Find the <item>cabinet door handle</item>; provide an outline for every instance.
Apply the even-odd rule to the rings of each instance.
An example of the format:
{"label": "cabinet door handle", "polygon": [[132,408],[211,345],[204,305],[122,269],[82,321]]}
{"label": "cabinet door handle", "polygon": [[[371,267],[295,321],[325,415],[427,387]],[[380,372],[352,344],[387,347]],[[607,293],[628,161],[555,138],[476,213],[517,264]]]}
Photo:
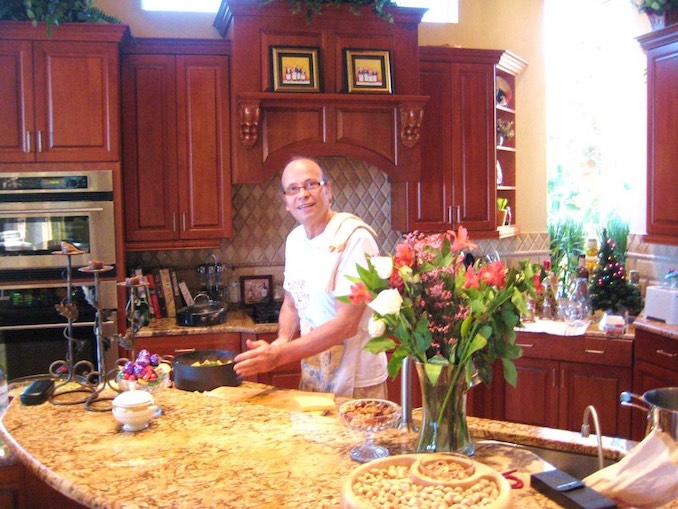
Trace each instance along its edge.
{"label": "cabinet door handle", "polygon": [[174,212],[172,215],[172,231],[175,232],[177,231],[176,226],[176,215]]}
{"label": "cabinet door handle", "polygon": [[552,368],[552,387],[555,388],[557,387],[557,375],[556,368]]}
{"label": "cabinet door handle", "polygon": [[24,152],[29,154],[32,150],[31,136],[31,132],[30,131],[26,131],[25,136],[25,147]]}
{"label": "cabinet door handle", "polygon": [[660,349],[656,351],[657,354],[671,358],[673,358],[678,357],[678,354],[665,351],[662,349]]}
{"label": "cabinet door handle", "polygon": [[175,354],[188,353],[194,352],[196,351],[195,348],[187,348],[183,349],[176,349],[174,350]]}
{"label": "cabinet door handle", "polygon": [[516,345],[522,348],[533,348],[534,346],[534,344],[518,343],[516,343]]}
{"label": "cabinet door handle", "polygon": [[456,208],[456,222],[457,224],[461,223],[461,207],[462,206],[458,205],[454,208]]}
{"label": "cabinet door handle", "polygon": [[182,231],[186,232],[186,213],[184,212],[182,212]]}
{"label": "cabinet door handle", "polygon": [[605,353],[605,351],[604,350],[586,349],[585,348],[585,353],[598,354],[600,355]]}
{"label": "cabinet door handle", "polygon": [[37,148],[37,152],[41,152],[43,151],[42,142],[42,131],[37,131],[36,136]]}
{"label": "cabinet door handle", "polygon": [[447,219],[448,223],[452,224],[453,223],[452,210],[452,206],[448,206],[447,213],[448,218]]}

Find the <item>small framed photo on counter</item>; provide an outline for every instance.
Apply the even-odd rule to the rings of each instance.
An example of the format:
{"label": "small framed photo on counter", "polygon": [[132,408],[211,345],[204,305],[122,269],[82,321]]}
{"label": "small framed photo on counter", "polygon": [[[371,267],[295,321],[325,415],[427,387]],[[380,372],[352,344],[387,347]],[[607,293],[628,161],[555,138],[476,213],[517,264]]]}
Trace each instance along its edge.
{"label": "small framed photo on counter", "polygon": [[318,48],[310,47],[287,47],[271,46],[272,80],[274,92],[320,92],[318,64]]}
{"label": "small framed photo on counter", "polygon": [[273,292],[272,277],[271,275],[255,275],[253,276],[241,276],[240,278],[242,302],[246,306],[253,306],[254,304],[266,302],[267,303],[272,301]]}
{"label": "small framed photo on counter", "polygon": [[344,49],[345,57],[347,78],[348,84],[347,89],[349,93],[392,93],[392,80],[390,64],[390,52],[387,50],[374,50]]}

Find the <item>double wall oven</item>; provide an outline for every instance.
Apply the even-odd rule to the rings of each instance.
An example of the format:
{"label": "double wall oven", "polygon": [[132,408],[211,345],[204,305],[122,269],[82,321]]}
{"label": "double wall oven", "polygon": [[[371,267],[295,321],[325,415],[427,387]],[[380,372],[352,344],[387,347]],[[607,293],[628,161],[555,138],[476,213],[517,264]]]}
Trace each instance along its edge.
{"label": "double wall oven", "polygon": [[[67,299],[67,258],[71,258],[71,301],[78,307],[79,315],[73,324],[73,335],[75,340],[74,360],[88,359],[96,365],[96,347],[94,331],[95,309],[87,302],[86,295],[94,285],[92,275],[78,271],[91,260],[99,260],[115,269],[101,275],[99,298],[102,307],[113,310],[117,307],[115,228],[112,172],[108,170],[65,172],[61,171],[0,173],[0,363],[12,379],[47,373],[52,362],[66,357],[69,342],[64,335],[67,320],[56,311],[55,305]],[[85,253],[68,257],[59,253],[64,240]],[[111,327],[116,319],[113,312]]]}

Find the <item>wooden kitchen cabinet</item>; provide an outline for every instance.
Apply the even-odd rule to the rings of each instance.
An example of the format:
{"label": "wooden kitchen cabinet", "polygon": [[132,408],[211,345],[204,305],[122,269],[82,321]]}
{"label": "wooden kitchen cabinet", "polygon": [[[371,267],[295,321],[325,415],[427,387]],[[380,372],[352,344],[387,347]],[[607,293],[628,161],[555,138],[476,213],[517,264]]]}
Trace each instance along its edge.
{"label": "wooden kitchen cabinet", "polygon": [[125,216],[126,250],[134,250],[218,247],[222,238],[232,236],[232,220],[229,127],[229,61],[227,44],[222,41],[178,41],[138,40],[124,48],[123,63],[123,119]]}
{"label": "wooden kitchen cabinet", "polygon": [[234,332],[227,333],[216,333],[162,336],[144,337],[137,337],[134,341],[134,345],[136,352],[145,349],[152,353],[156,353],[162,356],[170,355],[174,356],[196,350],[225,350],[240,353],[240,333]]}
{"label": "wooden kitchen cabinet", "polygon": [[619,394],[632,386],[632,340],[582,336],[569,337],[519,332],[517,342],[523,349],[523,357],[515,361],[518,373],[517,383],[514,387],[505,382],[496,370],[492,389],[496,397],[495,417],[508,421],[548,427],[580,431],[585,407],[593,404],[598,413],[603,434],[608,436],[631,437],[631,417],[629,409],[620,405]]}
{"label": "wooden kitchen cabinet", "polygon": [[[499,195],[508,198],[515,217],[515,146],[497,146],[496,131],[496,120],[499,116],[512,120],[515,114],[510,105],[499,107],[496,103],[496,76],[501,75],[515,87],[514,77],[527,65],[520,58],[508,52],[496,50],[481,50],[424,46],[420,48],[420,94],[432,97],[425,105],[421,139],[424,162],[420,181],[402,184],[407,205],[405,217],[394,216],[396,230],[445,231],[462,225],[471,231],[474,238],[504,237],[516,234],[516,227],[496,227],[496,200]],[[501,186],[497,184],[497,161],[503,168]]]}
{"label": "wooden kitchen cabinet", "polygon": [[648,107],[647,180],[647,233],[644,237],[645,242],[678,245],[678,202],[675,191],[676,160],[678,160],[678,145],[675,141],[675,134],[678,127],[678,98],[675,85],[678,80],[678,25],[673,25],[664,29],[651,32],[638,38],[647,55],[647,103]]}
{"label": "wooden kitchen cabinet", "polygon": [[129,29],[123,25],[91,24],[78,24],[54,27],[51,38],[47,36],[43,25],[34,29],[30,23],[16,22],[0,22],[0,105],[0,162],[19,163],[52,162],[107,162],[120,160],[119,71],[119,44]]}
{"label": "wooden kitchen cabinet", "polygon": [[[633,391],[639,397],[649,390],[666,387],[678,387],[678,339],[663,336],[641,329],[636,328],[634,346]],[[647,414],[635,408],[633,411],[631,439],[639,441],[645,437],[647,425]]]}

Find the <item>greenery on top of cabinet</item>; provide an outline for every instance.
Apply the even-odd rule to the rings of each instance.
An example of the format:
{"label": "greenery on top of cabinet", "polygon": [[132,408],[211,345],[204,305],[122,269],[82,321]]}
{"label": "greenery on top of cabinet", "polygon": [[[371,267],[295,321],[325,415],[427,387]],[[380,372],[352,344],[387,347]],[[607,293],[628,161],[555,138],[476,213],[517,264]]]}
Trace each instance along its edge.
{"label": "greenery on top of cabinet", "polygon": [[39,22],[46,22],[48,34],[51,34],[52,27],[68,22],[95,22],[120,23],[120,20],[105,13],[94,6],[95,0],[5,0],[0,7],[0,20],[31,21],[34,27]]}

